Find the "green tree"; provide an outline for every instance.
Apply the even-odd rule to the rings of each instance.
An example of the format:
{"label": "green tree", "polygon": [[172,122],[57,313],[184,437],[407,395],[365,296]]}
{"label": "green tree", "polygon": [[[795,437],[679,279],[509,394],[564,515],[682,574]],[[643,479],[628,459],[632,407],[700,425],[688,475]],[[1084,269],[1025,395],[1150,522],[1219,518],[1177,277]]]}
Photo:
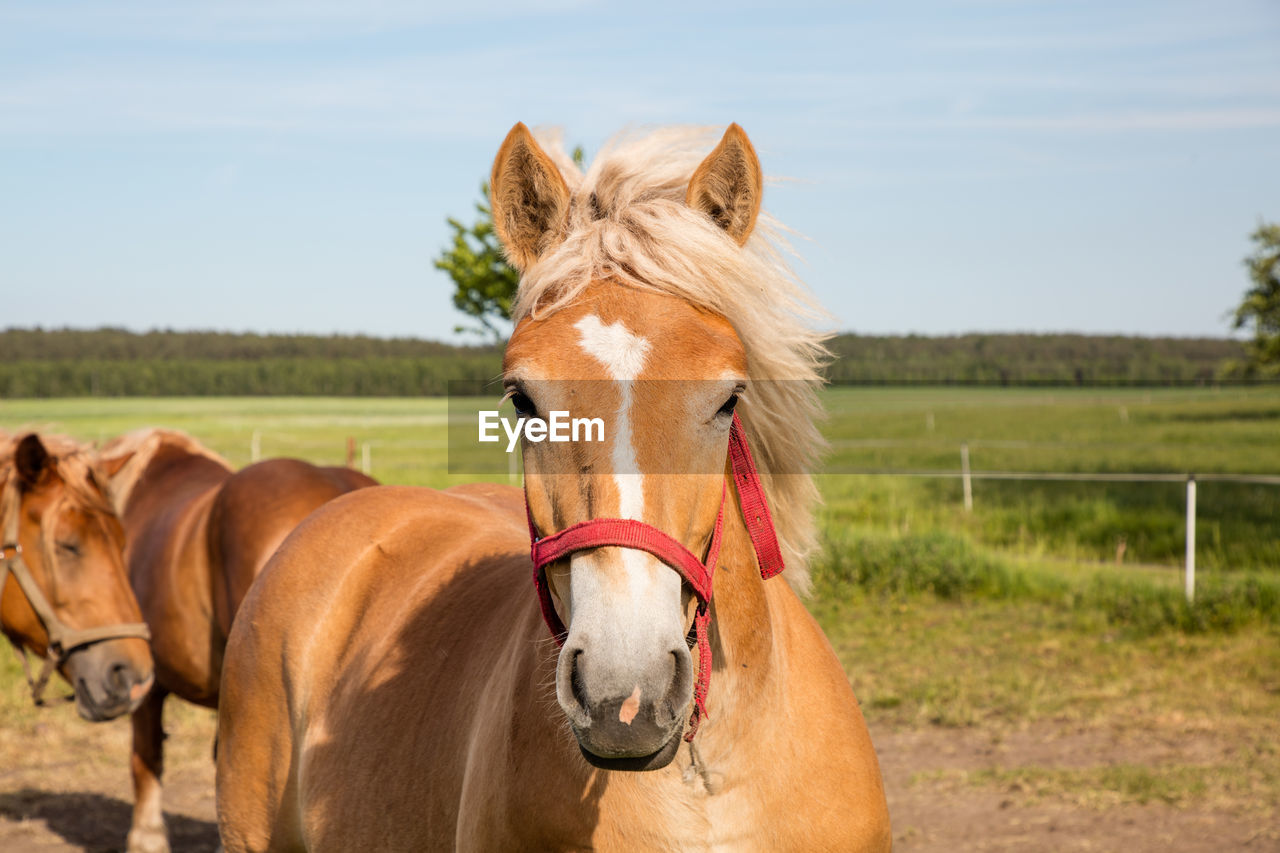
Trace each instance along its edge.
{"label": "green tree", "polygon": [[[480,218],[470,227],[453,217],[446,219],[454,234],[451,243],[434,262],[435,267],[446,272],[454,282],[453,304],[459,310],[475,319],[480,327],[455,326],[455,332],[467,331],[489,336],[496,343],[503,337],[497,322],[510,319],[520,274],[507,263],[493,225],[488,182],[481,182],[482,200],[475,205]],[[583,147],[577,145],[572,153],[573,161],[581,167],[584,159]]]}
{"label": "green tree", "polygon": [[1252,327],[1253,337],[1246,345],[1246,360],[1239,368],[1239,372],[1252,376],[1280,376],[1280,224],[1261,223],[1251,237],[1256,249],[1244,262],[1253,286],[1245,293],[1243,301],[1234,311],[1233,328]]}
{"label": "green tree", "polygon": [[495,342],[503,336],[496,323],[498,319],[509,320],[520,274],[506,262],[493,225],[488,183],[481,183],[482,200],[475,205],[479,218],[473,225],[468,226],[452,216],[447,221],[453,232],[452,242],[435,261],[434,265],[448,274],[454,283],[453,305],[459,310],[475,319],[481,328],[455,326],[455,331],[470,331],[489,335]]}

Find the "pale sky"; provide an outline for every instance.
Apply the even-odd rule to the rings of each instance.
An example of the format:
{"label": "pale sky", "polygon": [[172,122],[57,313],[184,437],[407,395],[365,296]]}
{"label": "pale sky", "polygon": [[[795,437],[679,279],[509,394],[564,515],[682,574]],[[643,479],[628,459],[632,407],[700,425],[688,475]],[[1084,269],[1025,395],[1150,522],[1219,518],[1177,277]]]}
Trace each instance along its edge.
{"label": "pale sky", "polygon": [[365,333],[448,338],[459,317],[449,303],[450,281],[431,264],[449,237],[445,216],[469,218],[496,148],[514,121],[559,126],[591,154],[610,133],[627,125],[740,122],[754,140],[768,174],[789,179],[767,188],[765,206],[802,235],[800,271],[842,329],[861,332],[1068,331],[1190,335],[1225,335],[1225,315],[1248,286],[1241,262],[1259,218],[1280,219],[1280,4],[1277,0],[867,3],[749,2],[736,4],[559,2],[550,4],[382,2],[8,2],[0,3],[0,326],[65,326]]}

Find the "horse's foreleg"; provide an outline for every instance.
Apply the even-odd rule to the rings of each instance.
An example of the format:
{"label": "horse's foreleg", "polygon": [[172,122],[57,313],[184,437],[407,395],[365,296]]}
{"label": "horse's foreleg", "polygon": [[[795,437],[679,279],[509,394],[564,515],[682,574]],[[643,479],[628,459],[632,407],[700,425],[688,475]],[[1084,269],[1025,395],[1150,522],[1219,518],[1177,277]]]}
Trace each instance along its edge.
{"label": "horse's foreleg", "polygon": [[170,853],[162,810],[163,741],[165,737],[162,721],[163,703],[167,694],[154,687],[132,716],[132,746],[131,765],[135,802],[131,826],[127,843],[128,853]]}

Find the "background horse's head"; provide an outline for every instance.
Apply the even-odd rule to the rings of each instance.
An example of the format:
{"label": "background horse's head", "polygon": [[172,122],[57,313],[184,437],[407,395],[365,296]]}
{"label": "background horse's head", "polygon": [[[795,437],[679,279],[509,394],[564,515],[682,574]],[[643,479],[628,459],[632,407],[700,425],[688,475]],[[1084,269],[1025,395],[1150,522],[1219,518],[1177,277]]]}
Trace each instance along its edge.
{"label": "background horse's head", "polygon": [[[102,475],[96,472],[89,452],[64,439],[43,439],[31,433],[16,440],[0,441],[0,523],[6,546],[18,545],[21,551],[7,550],[3,556],[24,564],[36,591],[24,589],[15,572],[5,571],[0,602],[0,623],[6,636],[18,647],[45,658],[52,653],[57,669],[74,688],[77,710],[85,720],[108,720],[135,709],[153,682],[153,662],[139,608],[130,586],[123,559],[124,533],[105,495]],[[51,648],[50,635],[66,639],[63,649]]]}
{"label": "background horse's head", "polygon": [[[525,442],[526,494],[532,523],[543,536],[593,518],[637,519],[668,534],[700,559],[707,554],[725,491],[726,456],[735,406],[742,395],[745,415],[786,405],[786,399],[754,399],[748,387],[750,354],[738,327],[768,326],[763,302],[753,295],[728,310],[734,287],[761,288],[759,257],[745,251],[760,209],[762,178],[757,157],[745,133],[734,124],[702,162],[688,160],[691,137],[653,138],[601,157],[584,176],[559,151],[546,152],[520,123],[510,132],[494,163],[491,185],[495,226],[512,261],[523,273],[516,325],[503,362],[506,390],[521,415],[546,419],[553,410],[604,421],[604,441]],[[653,555],[633,548],[599,547],[577,552],[547,568],[551,599],[567,633],[558,661],[556,696],[587,759],[602,767],[652,769],[667,765],[676,752],[688,713],[697,664],[687,641],[697,602],[679,574]],[[774,332],[801,341],[801,392],[793,404],[798,441],[812,440],[807,386],[820,350],[816,337],[794,332],[795,317],[774,318]]]}

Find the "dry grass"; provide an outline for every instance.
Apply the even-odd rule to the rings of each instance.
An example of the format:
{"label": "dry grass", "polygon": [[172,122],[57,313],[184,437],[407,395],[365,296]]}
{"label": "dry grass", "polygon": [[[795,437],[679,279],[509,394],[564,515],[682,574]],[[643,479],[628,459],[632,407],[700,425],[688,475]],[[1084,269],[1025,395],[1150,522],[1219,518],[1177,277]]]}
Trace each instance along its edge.
{"label": "dry grass", "polygon": [[[42,708],[33,705],[16,656],[8,649],[0,652],[0,791],[16,790],[17,784],[62,789],[87,775],[116,774],[127,780],[131,733],[128,716],[106,723],[88,723],[78,717],[71,702],[55,701],[71,690],[60,680],[47,692],[52,704]],[[170,771],[211,762],[213,737],[216,726],[213,712],[171,698],[166,704],[165,724],[170,737],[166,744],[166,763]]]}
{"label": "dry grass", "polygon": [[960,740],[977,736],[990,754],[965,766],[921,769],[912,782],[991,787],[1033,799],[1051,797],[1095,808],[1152,801],[1270,818],[1280,797],[1280,629],[1257,624],[1231,633],[1189,635],[1172,631],[1146,637],[1130,637],[1060,608],[1030,601],[945,601],[923,595],[898,600],[867,595],[819,614],[875,730],[955,729]]}

